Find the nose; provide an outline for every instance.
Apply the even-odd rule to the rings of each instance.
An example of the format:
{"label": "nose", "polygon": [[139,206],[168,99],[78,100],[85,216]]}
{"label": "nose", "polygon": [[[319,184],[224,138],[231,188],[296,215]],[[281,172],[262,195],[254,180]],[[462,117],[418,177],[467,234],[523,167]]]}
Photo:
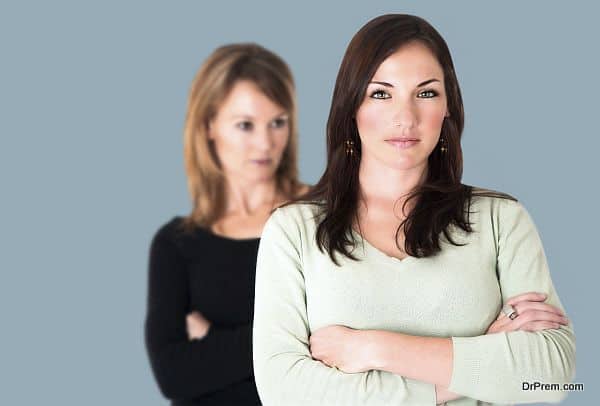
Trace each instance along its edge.
{"label": "nose", "polygon": [[255,145],[259,150],[264,151],[268,151],[272,148],[273,144],[273,136],[272,131],[268,128],[263,128],[262,130],[255,133]]}
{"label": "nose", "polygon": [[399,101],[395,107],[395,112],[393,118],[393,122],[394,126],[400,127],[406,129],[411,129],[415,127],[417,123],[417,116],[416,107],[413,102],[407,101]]}

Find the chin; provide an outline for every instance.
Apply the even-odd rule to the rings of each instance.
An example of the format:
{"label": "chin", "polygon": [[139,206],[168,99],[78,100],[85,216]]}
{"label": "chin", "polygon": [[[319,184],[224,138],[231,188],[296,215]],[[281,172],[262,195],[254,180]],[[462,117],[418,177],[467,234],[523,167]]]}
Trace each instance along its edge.
{"label": "chin", "polygon": [[272,170],[267,171],[265,170],[266,171],[261,171],[261,173],[245,174],[245,178],[249,181],[254,183],[255,182],[264,182],[273,180],[275,177],[275,172],[276,171]]}
{"label": "chin", "polygon": [[388,165],[391,169],[405,171],[414,169],[418,167],[422,167],[422,165],[423,164],[417,163],[396,162]]}
{"label": "chin", "polygon": [[421,146],[421,148],[412,148],[405,150],[396,150],[390,151],[389,149],[385,151],[381,151],[380,158],[380,162],[389,167],[398,170],[411,170],[420,167],[424,167],[427,165],[429,156],[431,152],[425,146]]}
{"label": "chin", "polygon": [[415,168],[420,167],[427,163],[427,159],[419,159],[413,156],[400,156],[396,155],[394,156],[387,156],[383,159],[381,161],[384,165],[392,169],[399,170],[410,170]]}

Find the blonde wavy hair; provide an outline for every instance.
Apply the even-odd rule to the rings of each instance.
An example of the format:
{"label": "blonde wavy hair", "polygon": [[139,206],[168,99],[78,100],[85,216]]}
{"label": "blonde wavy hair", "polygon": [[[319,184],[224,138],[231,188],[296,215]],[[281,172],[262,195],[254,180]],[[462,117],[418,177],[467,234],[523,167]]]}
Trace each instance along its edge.
{"label": "blonde wavy hair", "polygon": [[216,153],[208,137],[208,126],[236,82],[246,80],[253,82],[271,101],[285,109],[289,116],[290,136],[279,166],[276,172],[276,184],[279,192],[287,198],[293,198],[301,187],[298,177],[297,162],[297,113],[295,97],[295,86],[290,69],[282,59],[270,51],[256,44],[231,44],[217,48],[208,58],[201,67],[193,81],[190,91],[184,130],[184,157],[188,188],[192,203],[192,213],[183,220],[185,228],[202,227],[209,227],[223,216],[226,203],[224,174],[218,163]]}

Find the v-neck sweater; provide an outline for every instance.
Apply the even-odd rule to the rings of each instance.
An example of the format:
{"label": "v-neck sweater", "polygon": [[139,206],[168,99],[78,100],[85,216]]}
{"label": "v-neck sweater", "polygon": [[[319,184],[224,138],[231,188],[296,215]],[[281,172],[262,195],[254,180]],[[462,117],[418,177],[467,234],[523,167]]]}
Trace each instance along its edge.
{"label": "v-neck sweater", "polygon": [[539,401],[557,402],[565,397],[566,391],[523,391],[523,382],[566,383],[573,379],[575,364],[575,339],[572,325],[537,332],[515,331],[484,335],[508,298],[531,291],[548,294],[546,302],[564,310],[552,282],[542,244],[532,219],[521,203],[506,199],[491,197],[472,197],[469,218],[474,232],[468,233],[454,226],[449,228],[453,240],[465,245],[456,246],[441,238],[442,250],[437,254],[426,258],[407,257],[401,260],[388,256],[355,233],[359,241],[353,251],[359,262],[337,255],[340,266],[336,266],[326,252],[320,252],[315,239],[319,208],[314,204],[300,203],[286,206],[275,211],[264,227],[257,259],[253,342],[255,380],[262,402],[268,405],[436,405],[435,385],[378,370],[351,374],[339,371],[311,358],[308,342],[311,332],[328,325],[342,325],[355,329],[385,330],[418,336],[451,338],[453,350],[452,376],[449,390],[463,396],[447,405],[495,405]]}

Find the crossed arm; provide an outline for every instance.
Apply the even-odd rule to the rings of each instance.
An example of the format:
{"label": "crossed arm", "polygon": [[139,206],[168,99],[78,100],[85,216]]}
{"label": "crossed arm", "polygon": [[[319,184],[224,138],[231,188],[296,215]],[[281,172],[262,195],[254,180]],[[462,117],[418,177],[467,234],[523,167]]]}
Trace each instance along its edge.
{"label": "crossed arm", "polygon": [[[565,397],[563,392],[528,392],[520,390],[523,381],[539,381],[551,383],[568,382],[573,378],[575,357],[574,336],[571,325],[547,325],[556,321],[532,320],[537,328],[502,330],[509,322],[500,319],[490,327],[492,334],[473,337],[436,338],[411,336],[397,333],[368,331],[359,334],[361,346],[369,355],[363,364],[356,366],[358,373],[345,373],[329,366],[324,356],[315,353],[314,341],[319,331],[311,333],[306,312],[306,293],[298,226],[276,211],[265,227],[258,255],[253,336],[254,368],[258,390],[264,404],[388,404],[419,405],[440,403],[449,393],[494,403],[534,402],[539,401],[556,402]],[[499,255],[499,280],[505,304],[510,297],[523,293],[523,286],[548,294],[546,302],[563,311],[551,282],[540,243],[529,219],[521,212],[514,215],[513,223],[504,225],[506,234],[499,243],[504,247],[508,233],[517,246],[512,252]],[[334,364],[343,371],[344,365]]]}
{"label": "crossed arm", "polygon": [[[310,349],[312,357],[328,366],[336,368],[347,373],[357,373],[375,369],[434,384],[436,392],[436,403],[442,403],[462,397],[448,390],[451,382],[453,365],[453,347],[451,338],[423,337],[378,330],[355,330],[344,326],[334,325],[319,329],[310,336]],[[545,302],[546,295],[532,292],[512,297],[507,303],[513,305],[519,315],[515,320],[510,319],[501,312],[498,317],[488,330],[488,334],[521,330],[533,332],[568,325],[568,321],[560,309]]]}
{"label": "crossed arm", "polygon": [[188,399],[198,397],[221,390],[249,378],[252,374],[251,343],[251,324],[249,323],[230,328],[212,325],[198,312],[189,313],[189,284],[185,266],[179,253],[166,231],[162,228],[153,239],[150,251],[149,270],[148,303],[145,327],[145,339],[151,366],[159,387],[164,396],[170,399]]}

